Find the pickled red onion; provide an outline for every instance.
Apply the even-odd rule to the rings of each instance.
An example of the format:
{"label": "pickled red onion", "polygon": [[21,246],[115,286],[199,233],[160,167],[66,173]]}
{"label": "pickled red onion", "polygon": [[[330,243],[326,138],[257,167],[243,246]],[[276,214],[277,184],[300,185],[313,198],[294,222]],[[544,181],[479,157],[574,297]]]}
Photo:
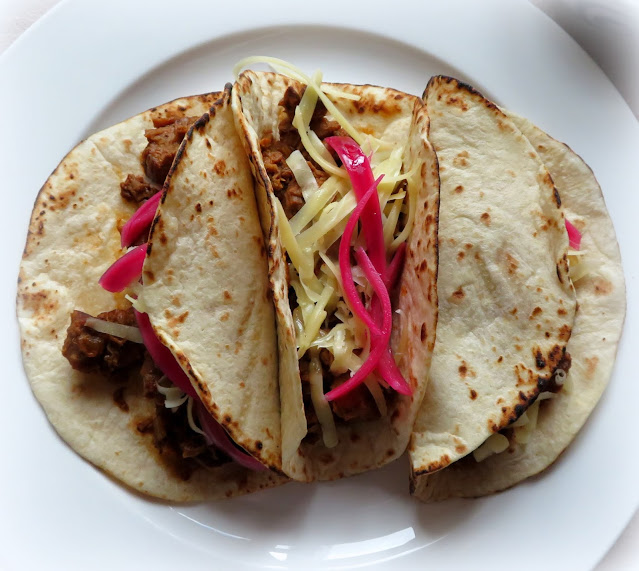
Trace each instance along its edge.
{"label": "pickled red onion", "polygon": [[393,257],[386,270],[386,274],[384,279],[386,287],[389,291],[393,290],[396,285],[402,270],[405,258],[406,250],[406,243],[402,242],[398,247]]}
{"label": "pickled red onion", "polygon": [[377,180],[372,183],[358,203],[351,215],[347,223],[340,242],[339,251],[339,264],[342,280],[344,295],[353,313],[364,322],[371,332],[380,334],[381,330],[365,308],[356,289],[352,276],[352,271],[350,257],[350,244],[354,229],[368,202],[374,195],[377,196],[377,186],[383,177],[381,175]]}
{"label": "pickled red onion", "polygon": [[[374,178],[369,159],[355,141],[349,137],[332,136],[324,139],[325,143],[329,144],[339,156],[349,176],[353,189],[358,201],[362,201],[366,193],[374,182]],[[374,197],[368,201],[361,216],[362,220],[362,228],[371,260],[376,270],[383,276],[386,269],[386,256],[379,198],[376,192]]]}
{"label": "pickled red onion", "polygon": [[392,312],[389,295],[381,276],[362,248],[358,248],[354,253],[366,277],[373,287],[375,293],[381,301],[382,321],[380,333],[376,337],[369,355],[367,359],[351,378],[341,385],[330,391],[325,395],[329,402],[343,396],[362,383],[365,379],[378,365],[380,359],[387,348],[390,340],[392,321]]}
{"label": "pickled red onion", "polygon": [[134,310],[135,315],[144,344],[155,364],[167,377],[170,381],[186,394],[199,400],[195,391],[189,379],[171,352],[157,337],[151,325],[148,315]]}
{"label": "pickled red onion", "polygon": [[147,250],[147,244],[145,243],[130,250],[111,265],[100,278],[98,283],[106,290],[110,292],[122,292],[128,285],[141,276],[143,265]]}
{"label": "pickled red onion", "polygon": [[126,248],[133,244],[150,226],[153,220],[162,196],[162,192],[158,192],[150,198],[141,206],[137,210],[122,228],[121,233],[121,247]]}
{"label": "pickled red onion", "polygon": [[565,224],[569,239],[569,246],[575,250],[579,250],[582,236],[578,229],[566,218],[565,220]]}
{"label": "pickled red onion", "polygon": [[[327,400],[333,400],[346,393],[362,382],[366,376],[376,367],[381,376],[393,389],[402,394],[412,394],[412,389],[404,379],[395,362],[389,345],[392,320],[389,292],[395,285],[400,275],[404,260],[406,247],[405,242],[400,245],[390,265],[386,265],[386,255],[379,199],[376,192],[374,198],[372,190],[377,188],[381,177],[377,181],[373,181],[373,175],[369,160],[355,141],[347,137],[329,137],[324,140],[336,151],[349,175],[358,203],[348,222],[340,243],[339,259],[345,296],[354,314],[361,318],[368,327],[371,335],[371,352],[368,359],[349,381],[327,393]],[[360,217],[367,247],[371,255],[370,260],[363,250],[356,252],[358,259],[371,262],[378,278],[382,280],[382,293],[376,289],[371,302],[372,317],[362,304],[352,279],[350,263],[350,242],[355,225]],[[388,318],[387,328],[378,326],[379,321],[386,323]],[[367,275],[372,285],[375,277]],[[388,307],[388,316],[384,313]]]}
{"label": "pickled red onion", "polygon": [[212,416],[204,406],[188,378],[169,349],[159,341],[154,332],[147,314],[141,313],[134,309],[135,316],[146,348],[149,352],[155,364],[175,386],[194,399],[202,428],[210,442],[229,456],[235,462],[247,468],[254,470],[266,470],[267,468],[254,458],[243,452],[234,445],[228,435]]}
{"label": "pickled red onion", "polygon": [[256,459],[237,447],[222,426],[216,421],[205,407],[201,401],[196,400],[197,412],[202,428],[207,438],[214,446],[228,455],[235,462],[249,469],[256,471],[264,471],[268,469]]}

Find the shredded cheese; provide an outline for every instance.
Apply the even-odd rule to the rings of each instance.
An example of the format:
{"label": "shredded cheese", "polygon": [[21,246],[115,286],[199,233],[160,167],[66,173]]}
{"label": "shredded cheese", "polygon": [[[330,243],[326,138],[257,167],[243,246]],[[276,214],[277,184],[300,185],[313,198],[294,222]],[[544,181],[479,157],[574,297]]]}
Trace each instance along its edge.
{"label": "shredded cheese", "polygon": [[[173,384],[164,376],[156,383],[156,387],[159,393],[163,395],[165,398],[164,406],[175,412],[177,408],[186,402],[189,397]],[[169,383],[169,387],[164,384],[161,383]]]}
{"label": "shredded cheese", "polygon": [[528,443],[537,424],[540,400],[538,398],[526,411],[526,421],[524,424],[514,427],[514,437],[517,442],[523,444]]}
{"label": "shredded cheese", "polygon": [[189,396],[187,402],[187,418],[189,426],[193,431],[199,434],[206,436],[205,432],[195,423],[193,416],[193,397]]}
{"label": "shredded cheese", "polygon": [[289,221],[292,232],[296,236],[313,221],[313,219],[319,216],[325,207],[334,197],[340,188],[340,186],[346,186],[338,179],[331,177],[308,199],[302,207]]}
{"label": "shredded cheese", "polygon": [[309,382],[311,390],[311,398],[315,412],[321,427],[324,445],[328,448],[334,448],[338,443],[338,437],[334,419],[330,406],[324,395],[322,366],[320,362],[318,349],[315,348],[311,350],[311,356],[309,366]]}
{"label": "shredded cheese", "polygon": [[326,318],[327,314],[325,308],[329,300],[333,294],[334,290],[331,286],[326,286],[321,297],[314,306],[307,319],[304,319],[305,324],[303,332],[299,341],[298,357],[302,357],[313,341],[317,336],[320,330],[322,324]]}
{"label": "shredded cheese", "polygon": [[285,160],[291,170],[302,192],[304,200],[307,201],[317,192],[318,188],[317,182],[308,164],[300,151],[296,150]]}
{"label": "shredded cheese", "polygon": [[[331,154],[310,126],[317,102],[321,100],[331,118],[359,144],[370,159],[374,177],[384,176],[377,189],[382,215],[384,239],[389,254],[407,239],[412,228],[415,214],[418,183],[415,176],[421,166],[403,173],[404,146],[378,139],[370,134],[358,132],[332,101],[339,98],[355,100],[360,97],[323,84],[319,70],[310,77],[283,60],[265,57],[252,57],[240,61],[234,69],[237,75],[243,67],[256,63],[264,63],[307,86],[294,114],[293,127],[298,131],[304,151],[329,177],[320,187],[303,154],[297,150],[287,158],[287,163],[301,189],[304,201],[302,208],[288,220],[280,201],[275,200],[281,241],[290,261],[288,268],[290,284],[298,301],[292,312],[296,338],[298,359],[307,354],[310,361],[309,379],[313,405],[321,426],[325,445],[330,448],[338,442],[330,406],[324,398],[320,349],[326,349],[333,355],[330,370],[334,375],[357,372],[370,354],[370,337],[364,323],[352,314],[344,301],[337,251],[332,246],[338,241],[357,202],[345,168],[338,167]],[[381,380],[371,375],[365,382],[382,416],[388,415]],[[358,290],[365,299],[371,299],[372,287],[357,268],[353,268],[353,275]],[[364,238],[354,233],[354,245],[362,245]],[[406,180],[406,188],[397,189],[397,183]],[[405,222],[401,232],[398,226],[400,221]]]}
{"label": "shredded cheese", "polygon": [[84,325],[96,331],[141,344],[143,343],[142,336],[139,329],[137,327],[113,322],[93,317],[88,317]]}
{"label": "shredded cheese", "polygon": [[382,418],[386,417],[388,413],[386,402],[385,398],[380,386],[378,379],[369,376],[364,382],[366,386],[371,394],[374,400]]}
{"label": "shredded cheese", "polygon": [[509,445],[508,439],[503,435],[499,433],[495,433],[490,436],[482,445],[473,452],[473,457],[477,462],[481,462],[493,454],[498,454],[506,450]]}

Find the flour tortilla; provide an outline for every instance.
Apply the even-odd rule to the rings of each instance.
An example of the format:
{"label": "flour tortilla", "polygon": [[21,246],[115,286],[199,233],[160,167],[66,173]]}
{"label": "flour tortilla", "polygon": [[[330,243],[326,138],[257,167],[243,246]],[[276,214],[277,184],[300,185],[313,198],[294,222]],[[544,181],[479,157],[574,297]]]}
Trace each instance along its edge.
{"label": "flour tortilla", "polygon": [[335,89],[360,96],[357,101],[337,97],[333,101],[355,128],[391,143],[404,145],[408,140],[410,149],[405,171],[419,164],[420,190],[415,228],[408,245],[405,269],[400,286],[399,309],[395,324],[396,332],[406,332],[400,368],[415,390],[412,397],[399,397],[387,416],[379,420],[338,425],[339,444],[334,448],[327,448],[320,442],[313,445],[303,441],[307,431],[292,314],[289,306],[286,261],[279,235],[279,226],[274,193],[263,163],[259,141],[266,136],[279,137],[280,109],[278,105],[289,85],[301,92],[302,84],[279,74],[247,71],[240,76],[233,91],[233,106],[238,127],[243,133],[257,183],[258,206],[269,253],[269,278],[276,310],[280,367],[279,375],[282,410],[282,470],[291,477],[303,481],[334,479],[354,474],[386,464],[402,454],[407,444],[413,419],[426,384],[436,324],[436,278],[437,258],[436,239],[439,183],[436,158],[426,137],[428,118],[420,101],[415,97],[390,89],[366,85],[331,84]]}
{"label": "flour tortilla", "polygon": [[555,399],[541,401],[536,428],[525,445],[512,440],[507,450],[478,463],[470,457],[419,482],[415,495],[425,500],[440,500],[451,496],[476,497],[508,488],[548,467],[572,441],[594,408],[610,380],[625,315],[625,285],[620,254],[612,222],[608,214],[600,188],[593,173],[584,161],[566,145],[555,140],[525,119],[509,112],[509,116],[529,140],[547,167],[560,194],[567,218],[582,232],[581,250],[584,254],[581,258],[591,271],[574,283],[579,306],[568,350],[572,357],[572,366],[564,386]]}
{"label": "flour tortilla", "polygon": [[550,386],[558,368],[565,368],[565,350],[572,331],[576,306],[574,289],[568,275],[568,240],[559,195],[539,155],[517,127],[503,112],[473,89],[450,77],[432,77],[424,96],[431,121],[429,137],[437,153],[441,176],[439,296],[439,319],[429,387],[416,420],[409,449],[412,471],[412,485],[421,498],[427,475],[440,470],[442,479],[453,464],[476,449],[489,437],[518,419],[539,394]]}
{"label": "flour tortilla", "polygon": [[229,87],[208,113],[199,119],[187,137],[188,141],[179,152],[169,175],[167,189],[152,229],[143,274],[142,301],[157,335],[178,359],[209,411],[238,444],[271,468],[281,469],[279,391],[277,377],[277,356],[274,313],[268,285],[266,252],[259,222],[249,163],[235,128],[231,109]]}
{"label": "flour tortilla", "polygon": [[[122,254],[119,230],[136,209],[120,197],[120,185],[128,174],[143,175],[140,156],[147,143],[144,131],[153,127],[153,119],[202,115],[222,94],[212,93],[177,100],[147,111],[89,137],[68,154],[45,183],[35,203],[19,277],[17,311],[21,330],[24,367],[33,391],[56,431],[76,452],[113,477],[140,493],[175,501],[194,501],[237,495],[273,485],[283,480],[269,472],[251,472],[232,463],[210,470],[197,470],[186,482],[160,461],[150,435],[136,432],[136,422],[154,415],[154,402],[142,397],[141,382],[131,382],[124,395],[129,411],[125,412],[115,405],[113,395],[118,386],[100,375],[88,374],[73,370],[61,352],[72,310],[77,309],[95,315],[101,312],[129,305],[122,294],[109,294],[98,285],[99,276]],[[219,328],[220,324],[203,320],[203,326],[212,329]]]}

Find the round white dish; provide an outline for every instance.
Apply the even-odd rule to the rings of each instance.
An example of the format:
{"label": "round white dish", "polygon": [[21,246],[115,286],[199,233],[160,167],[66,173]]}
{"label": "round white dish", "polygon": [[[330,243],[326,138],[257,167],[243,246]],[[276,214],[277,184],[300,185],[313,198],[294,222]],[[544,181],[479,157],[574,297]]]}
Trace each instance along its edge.
{"label": "round white dish", "polygon": [[[512,564],[518,568],[583,569],[592,568],[616,539],[639,503],[634,417],[639,391],[631,347],[637,342],[637,263],[634,219],[639,200],[633,187],[639,179],[639,126],[625,103],[602,73],[570,38],[528,3],[505,0],[451,1],[428,7],[407,1],[353,5],[332,0],[317,6],[286,0],[270,13],[258,1],[215,8],[205,0],[113,2],[67,0],[29,30],[0,59],[0,108],[4,110],[0,155],[7,204],[3,235],[8,263],[0,281],[1,308],[5,321],[5,410],[0,422],[7,453],[0,478],[0,533],[3,538],[0,566],[10,568],[174,568],[176,564],[199,570],[225,563],[233,568],[260,567],[278,568],[435,567],[442,569],[490,569]],[[22,370],[14,302],[17,272],[31,207],[40,186],[65,153],[83,137],[153,105],[182,95],[221,89],[238,59],[255,53],[282,57],[310,71],[321,67],[327,80],[383,84],[420,95],[432,73],[449,73],[469,82],[495,101],[526,116],[582,155],[599,179],[619,236],[628,288],[628,313],[616,368],[609,390],[572,446],[547,473],[502,494],[479,500],[422,505],[409,498],[405,458],[380,471],[338,482],[305,486],[296,484],[221,503],[179,507],[150,501],[127,491],[75,455],[56,435],[31,393]]]}

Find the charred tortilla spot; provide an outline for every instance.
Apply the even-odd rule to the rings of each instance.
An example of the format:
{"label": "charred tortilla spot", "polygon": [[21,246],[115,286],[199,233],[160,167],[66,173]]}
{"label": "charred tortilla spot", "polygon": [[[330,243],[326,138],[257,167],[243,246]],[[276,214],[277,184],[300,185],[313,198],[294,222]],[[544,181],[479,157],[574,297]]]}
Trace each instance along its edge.
{"label": "charred tortilla spot", "polygon": [[474,389],[470,389],[470,397],[473,401],[474,400],[476,399],[478,394]]}
{"label": "charred tortilla spot", "polygon": [[559,193],[556,187],[553,186],[554,196],[556,204],[558,208],[561,207],[561,201]]}
{"label": "charred tortilla spot", "polygon": [[613,284],[609,281],[605,279],[601,278],[597,278],[593,281],[594,289],[594,293],[599,296],[608,295],[612,293],[613,289]]}
{"label": "charred tortilla spot", "polygon": [[450,299],[450,301],[454,303],[458,303],[462,301],[464,299],[465,295],[462,286],[458,286],[460,287],[452,293]]}
{"label": "charred tortilla spot", "polygon": [[486,212],[482,214],[480,218],[482,222],[483,223],[487,226],[490,226],[491,221],[490,216],[491,215],[487,212]]}
{"label": "charred tortilla spot", "polygon": [[598,356],[594,356],[591,358],[585,358],[586,368],[586,377],[590,379],[594,377],[599,360]]}
{"label": "charred tortilla spot", "polygon": [[540,315],[543,311],[540,307],[539,308],[538,306],[534,308],[529,318],[530,319],[532,320],[533,319]]}
{"label": "charred tortilla spot", "polygon": [[507,270],[509,274],[510,275],[514,275],[519,267],[519,263],[517,259],[509,253],[506,253]]}
{"label": "charred tortilla spot", "polygon": [[467,159],[468,153],[464,150],[465,155],[460,154],[456,157],[453,160],[453,165],[459,168],[468,166],[469,163]]}
{"label": "charred tortilla spot", "polygon": [[430,463],[426,466],[425,470],[416,472],[416,474],[433,472],[441,469],[449,465],[451,461],[450,455],[445,454],[437,460]]}

